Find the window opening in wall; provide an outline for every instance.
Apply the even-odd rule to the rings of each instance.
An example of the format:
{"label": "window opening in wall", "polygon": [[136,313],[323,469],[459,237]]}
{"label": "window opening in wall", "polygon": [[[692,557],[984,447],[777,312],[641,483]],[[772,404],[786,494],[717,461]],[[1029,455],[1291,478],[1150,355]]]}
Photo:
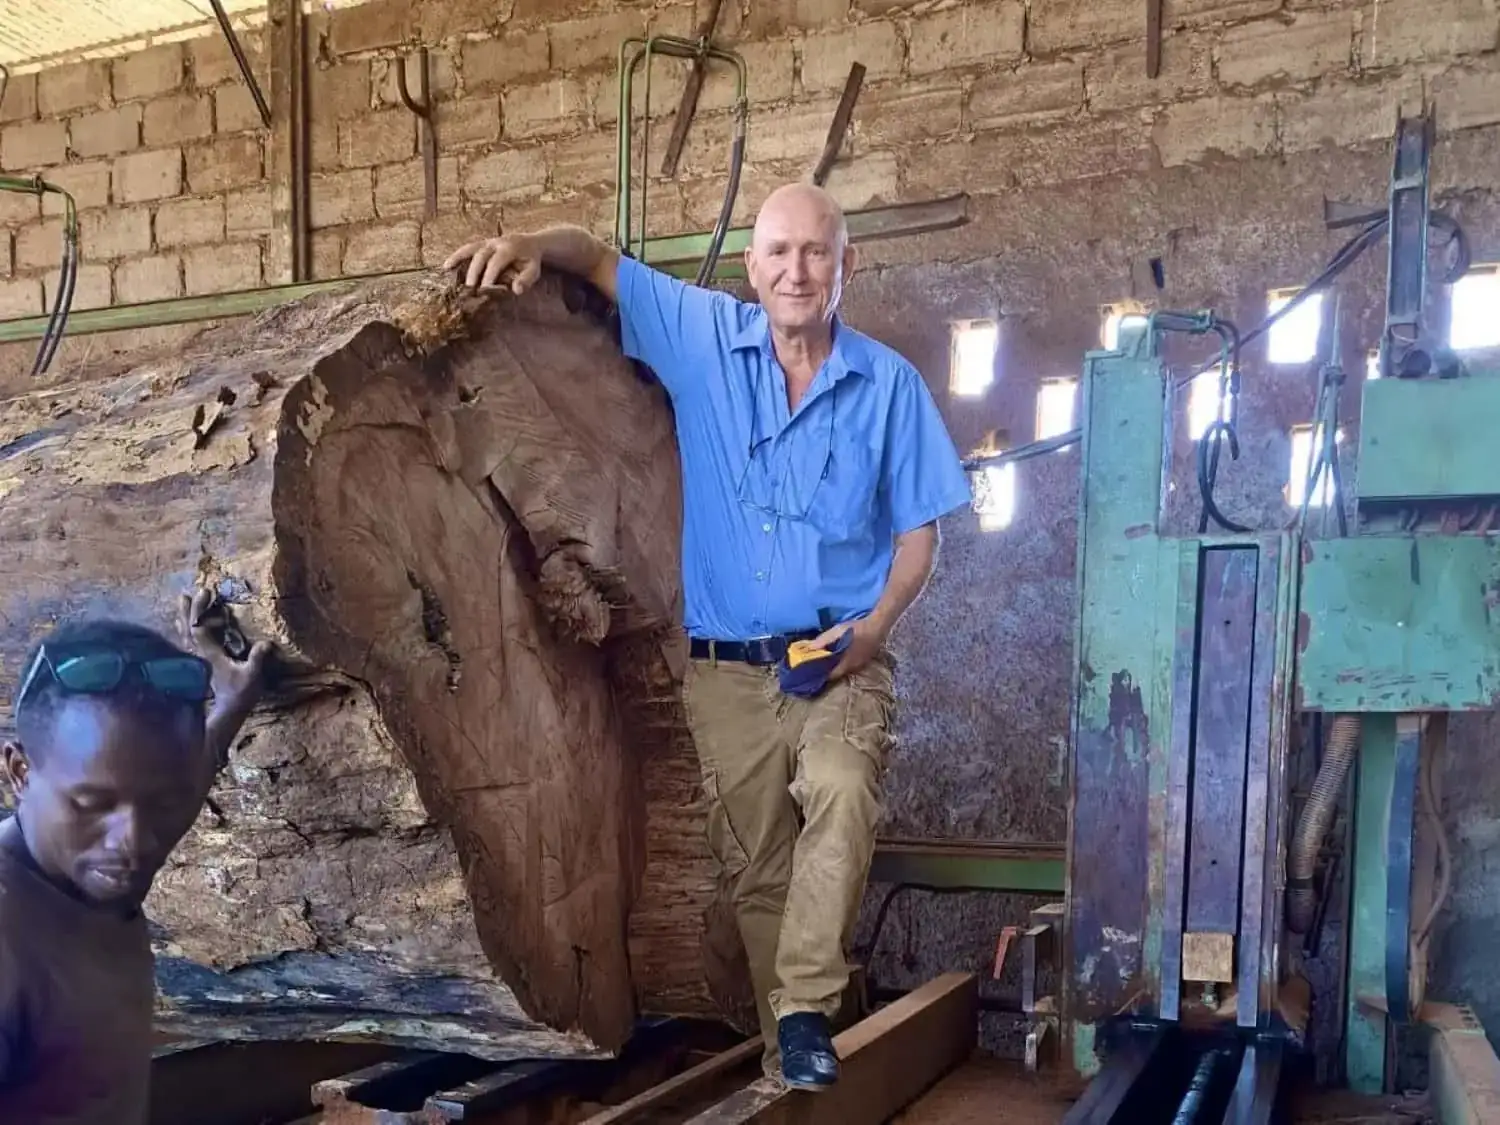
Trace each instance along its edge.
{"label": "window opening in wall", "polygon": [[952,326],[950,356],[950,392],[957,397],[973,398],[982,396],[993,383],[998,342],[998,324],[992,320],[966,320],[954,322]]}
{"label": "window opening in wall", "polygon": [[1455,350],[1469,350],[1500,346],[1500,266],[1489,265],[1482,267],[1473,267],[1450,288],[1450,346]]}
{"label": "window opening in wall", "polygon": [[1202,439],[1222,408],[1221,420],[1228,420],[1228,400],[1220,398],[1219,371],[1215,369],[1195,377],[1189,386],[1188,409],[1188,427],[1190,440],[1195,441]]}
{"label": "window opening in wall", "polygon": [[1035,439],[1040,441],[1061,435],[1075,428],[1078,381],[1072,378],[1045,379],[1038,388]]}
{"label": "window opening in wall", "polygon": [[[1323,292],[1310,295],[1272,326],[1269,335],[1268,358],[1270,363],[1286,365],[1308,363],[1316,357],[1321,327]],[[1273,291],[1268,298],[1269,313],[1274,315],[1287,305],[1300,290]]]}
{"label": "window opening in wall", "polygon": [[1144,325],[1147,320],[1146,314],[1120,309],[1113,309],[1106,314],[1102,328],[1102,345],[1107,350],[1115,350],[1118,346],[1121,327],[1134,327]]}
{"label": "window opening in wall", "polygon": [[988,466],[975,475],[975,510],[978,514],[981,531],[990,532],[1001,530],[1009,526],[1013,519],[1016,507],[1016,479],[1014,463]]}
{"label": "window opening in wall", "polygon": [[[1293,508],[1300,508],[1307,493],[1308,475],[1311,468],[1317,443],[1321,442],[1320,426],[1307,424],[1293,427],[1290,433],[1291,453],[1286,495],[1288,505]],[[1319,478],[1318,485],[1308,504],[1309,509],[1325,507],[1333,498],[1333,483],[1331,469],[1326,466]],[[1335,432],[1335,445],[1342,444],[1345,432],[1341,429]]]}

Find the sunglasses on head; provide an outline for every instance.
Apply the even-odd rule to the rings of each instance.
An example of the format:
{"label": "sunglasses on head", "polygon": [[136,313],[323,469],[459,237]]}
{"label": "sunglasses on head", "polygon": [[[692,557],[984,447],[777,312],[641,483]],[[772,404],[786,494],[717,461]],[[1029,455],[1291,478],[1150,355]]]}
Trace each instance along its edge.
{"label": "sunglasses on head", "polygon": [[211,666],[200,658],[185,654],[138,659],[119,649],[107,648],[53,651],[43,644],[29,670],[15,701],[18,708],[39,685],[43,675],[50,675],[67,694],[108,695],[132,680],[142,682],[168,697],[187,702],[204,702],[211,698]]}

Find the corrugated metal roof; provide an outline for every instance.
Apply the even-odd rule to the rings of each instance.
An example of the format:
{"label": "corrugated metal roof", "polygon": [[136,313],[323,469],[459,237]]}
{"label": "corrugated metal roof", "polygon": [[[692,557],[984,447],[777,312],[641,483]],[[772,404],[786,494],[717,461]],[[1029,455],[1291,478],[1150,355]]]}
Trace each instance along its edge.
{"label": "corrugated metal roof", "polygon": [[[216,27],[209,0],[0,0],[0,62],[16,73],[79,59],[125,53],[154,43],[201,34]],[[264,21],[266,0],[224,0],[224,7],[239,25]]]}

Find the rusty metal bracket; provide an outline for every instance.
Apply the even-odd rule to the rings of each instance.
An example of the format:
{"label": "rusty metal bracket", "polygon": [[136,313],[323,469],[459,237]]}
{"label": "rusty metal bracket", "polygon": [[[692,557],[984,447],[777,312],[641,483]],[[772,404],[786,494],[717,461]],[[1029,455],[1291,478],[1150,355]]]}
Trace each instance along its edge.
{"label": "rusty metal bracket", "polygon": [[1146,67],[1148,79],[1156,79],[1160,72],[1161,61],[1163,0],[1147,0]]}
{"label": "rusty metal bracket", "polygon": [[414,101],[409,91],[406,74],[406,59],[396,61],[396,73],[398,92],[403,104],[420,120],[421,142],[424,177],[426,218],[431,219],[437,216],[437,145],[434,127],[434,112],[430,86],[430,63],[428,50],[424,45],[419,52],[420,71],[419,75],[421,102]]}
{"label": "rusty metal bracket", "polygon": [[812,174],[812,182],[819,187],[824,185],[841,148],[851,123],[853,113],[866,71],[864,65],[856,61],[851,66],[840,102],[836,110],[823,150]]}
{"label": "rusty metal bracket", "polygon": [[241,74],[249,89],[263,123],[269,130],[273,124],[273,115],[221,0],[210,0],[211,7],[232,53]]}
{"label": "rusty metal bracket", "polygon": [[1002,929],[997,945],[992,974],[992,979],[998,980],[1002,977],[1010,946],[1012,942],[1019,932],[1019,926],[1009,925]]}
{"label": "rusty metal bracket", "polygon": [[[708,50],[722,7],[722,0],[712,0],[710,10],[698,29],[697,38],[699,49],[680,100],[673,129],[661,167],[661,175],[666,178],[675,176],[691,123],[696,111],[707,69]],[[619,112],[627,112],[623,106]]]}

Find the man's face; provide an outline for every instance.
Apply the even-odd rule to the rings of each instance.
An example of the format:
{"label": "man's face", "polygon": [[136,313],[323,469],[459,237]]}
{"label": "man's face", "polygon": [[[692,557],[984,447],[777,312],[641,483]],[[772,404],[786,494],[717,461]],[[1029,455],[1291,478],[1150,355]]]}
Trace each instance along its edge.
{"label": "man's face", "polygon": [[15,743],[5,747],[5,762],[20,800],[19,820],[32,855],[46,874],[75,886],[86,899],[100,906],[137,906],[145,899],[157,872],[199,814],[212,782],[213,766],[206,748],[204,716],[179,707],[170,720],[153,719],[91,697],[65,698],[47,732],[47,744],[31,757]]}
{"label": "man's face", "polygon": [[746,251],[747,275],[773,327],[786,331],[806,330],[831,319],[838,306],[846,272],[852,268],[852,248],[840,244],[840,225],[836,216],[813,200],[793,197],[767,209],[758,217],[752,244]]}

